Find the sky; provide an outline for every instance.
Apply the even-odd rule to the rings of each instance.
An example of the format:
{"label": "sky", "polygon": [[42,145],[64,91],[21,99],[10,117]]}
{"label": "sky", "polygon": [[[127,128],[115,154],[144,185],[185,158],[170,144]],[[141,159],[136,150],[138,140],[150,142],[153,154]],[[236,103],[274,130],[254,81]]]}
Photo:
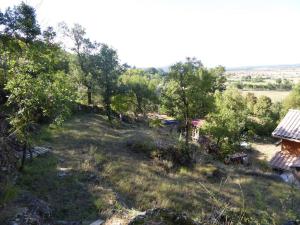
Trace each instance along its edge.
{"label": "sky", "polygon": [[[138,67],[164,67],[183,60],[187,57],[195,57],[201,60],[205,66],[210,67],[221,65],[228,67],[233,67],[263,65],[292,64],[300,63],[300,0],[30,0],[24,1],[36,8],[39,22],[42,27],[54,26],[63,21],[70,25],[78,23],[85,27],[89,38],[102,43],[106,43],[117,50],[121,62]],[[20,0],[0,0],[0,7],[2,11],[7,7],[20,3]]]}

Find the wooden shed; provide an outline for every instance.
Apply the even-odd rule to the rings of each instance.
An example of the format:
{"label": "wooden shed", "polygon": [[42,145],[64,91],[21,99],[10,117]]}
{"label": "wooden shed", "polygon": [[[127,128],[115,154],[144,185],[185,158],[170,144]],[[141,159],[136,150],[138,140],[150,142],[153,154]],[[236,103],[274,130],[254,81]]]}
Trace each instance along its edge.
{"label": "wooden shed", "polygon": [[288,112],[273,132],[272,135],[273,137],[281,139],[281,151],[276,153],[274,157],[271,159],[270,164],[273,168],[284,170],[289,170],[293,168],[300,169],[299,160],[300,162],[300,111],[292,109],[288,111]]}

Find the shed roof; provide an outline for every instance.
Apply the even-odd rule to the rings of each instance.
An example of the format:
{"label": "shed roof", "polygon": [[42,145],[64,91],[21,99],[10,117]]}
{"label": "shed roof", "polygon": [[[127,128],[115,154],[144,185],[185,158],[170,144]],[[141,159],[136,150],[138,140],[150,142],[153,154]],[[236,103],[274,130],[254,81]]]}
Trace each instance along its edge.
{"label": "shed roof", "polygon": [[290,109],[288,112],[276,128],[272,133],[272,136],[279,138],[292,140],[300,142],[300,111],[298,110]]}
{"label": "shed roof", "polygon": [[300,157],[299,157],[292,155],[288,152],[278,151],[273,157],[270,162],[271,167],[273,168],[285,170],[288,170],[293,167],[299,167],[299,165]]}
{"label": "shed roof", "polygon": [[192,126],[200,128],[198,127],[200,127],[204,124],[205,120],[203,119],[195,119],[193,120],[192,121]]}

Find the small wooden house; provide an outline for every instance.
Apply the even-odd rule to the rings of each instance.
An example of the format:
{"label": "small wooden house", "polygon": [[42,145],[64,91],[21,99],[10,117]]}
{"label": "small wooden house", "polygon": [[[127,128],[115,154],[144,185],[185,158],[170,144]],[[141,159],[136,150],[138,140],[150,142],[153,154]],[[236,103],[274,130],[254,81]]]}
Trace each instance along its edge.
{"label": "small wooden house", "polygon": [[192,139],[195,141],[199,141],[200,137],[199,132],[199,130],[204,123],[205,120],[203,119],[194,119],[194,121],[193,119],[191,123],[192,127]]}
{"label": "small wooden house", "polygon": [[288,111],[288,112],[273,132],[272,135],[273,137],[281,139],[281,151],[277,152],[273,158],[271,159],[270,164],[272,168],[281,170],[286,171],[291,170],[298,171],[297,174],[300,170],[300,111],[292,109]]}

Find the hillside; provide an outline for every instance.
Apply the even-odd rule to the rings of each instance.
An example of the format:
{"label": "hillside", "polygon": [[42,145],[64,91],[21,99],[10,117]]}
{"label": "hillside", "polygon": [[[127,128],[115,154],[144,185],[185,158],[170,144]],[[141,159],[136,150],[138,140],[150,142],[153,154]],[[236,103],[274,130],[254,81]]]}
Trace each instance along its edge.
{"label": "hillside", "polygon": [[[19,193],[16,198],[26,191],[49,203],[53,210],[53,216],[56,220],[73,221],[92,221],[99,218],[108,219],[113,216],[126,214],[158,207],[172,208],[186,213],[194,219],[206,224],[210,217],[218,215],[226,215],[230,218],[241,218],[251,224],[280,224],[288,218],[294,218],[300,214],[299,207],[294,207],[300,204],[300,193],[293,188],[270,175],[265,161],[260,160],[261,156],[255,149],[251,153],[252,166],[226,165],[201,152],[194,168],[180,168],[176,170],[168,170],[168,162],[163,162],[149,158],[141,148],[139,152],[134,152],[127,147],[128,140],[144,140],[145,144],[158,140],[167,140],[170,136],[168,131],[163,128],[155,129],[142,124],[121,124],[111,127],[103,116],[95,114],[86,114],[73,117],[60,128],[45,129],[33,139],[37,145],[50,146],[53,150],[47,155],[36,158],[25,167],[24,175],[18,178],[16,187]],[[2,220],[17,212],[18,208],[12,203],[0,214]]]}
{"label": "hillside", "polygon": [[298,79],[296,79],[300,77],[300,64],[295,64],[291,65],[280,65],[260,66],[253,66],[243,67],[227,68],[226,70],[226,74],[230,76],[230,77],[239,78],[247,76],[254,76],[252,77],[259,76],[263,76],[268,77],[273,79],[280,78],[294,79],[298,81]]}

